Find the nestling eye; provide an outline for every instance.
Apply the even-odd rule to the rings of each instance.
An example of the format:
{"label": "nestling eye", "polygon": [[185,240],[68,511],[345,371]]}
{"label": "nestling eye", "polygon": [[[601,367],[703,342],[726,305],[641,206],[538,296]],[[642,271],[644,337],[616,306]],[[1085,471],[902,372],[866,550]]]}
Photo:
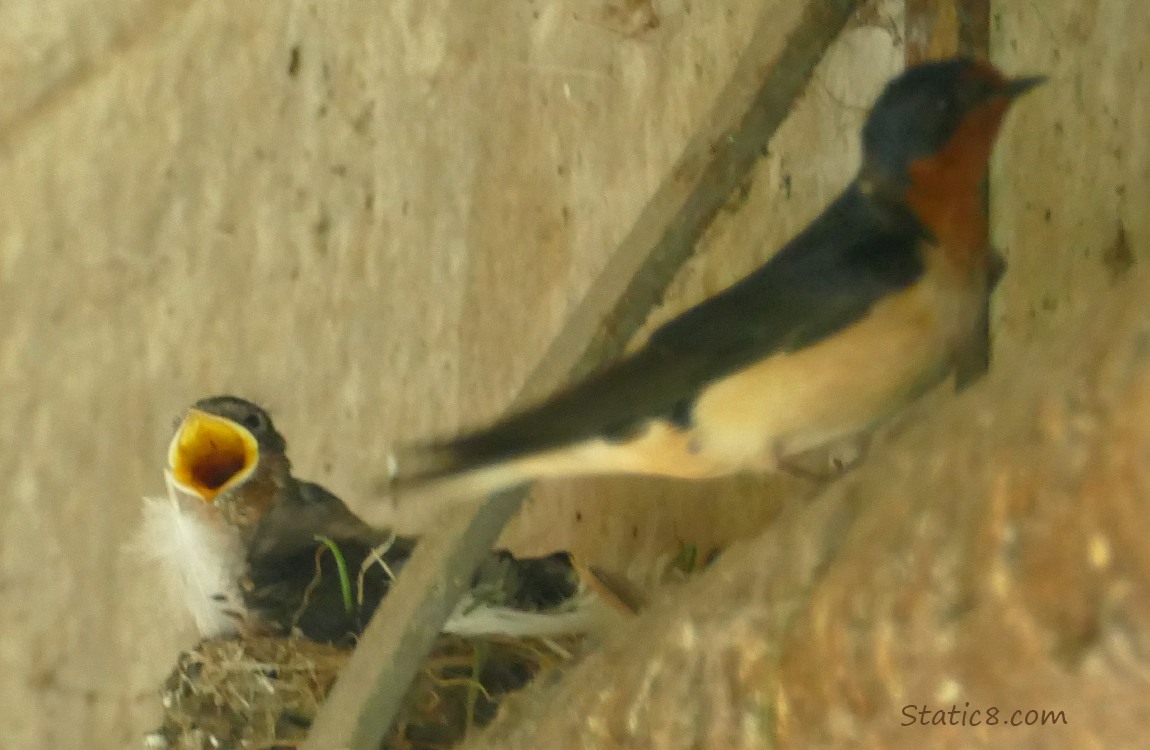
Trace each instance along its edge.
{"label": "nestling eye", "polygon": [[265,421],[262,414],[258,412],[250,412],[242,418],[241,423],[242,425],[253,432],[258,432],[263,430],[265,426]]}

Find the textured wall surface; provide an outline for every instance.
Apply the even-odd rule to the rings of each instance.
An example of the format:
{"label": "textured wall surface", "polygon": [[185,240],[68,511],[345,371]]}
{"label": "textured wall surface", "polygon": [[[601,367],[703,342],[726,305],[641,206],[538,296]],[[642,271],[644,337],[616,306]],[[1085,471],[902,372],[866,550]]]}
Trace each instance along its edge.
{"label": "textured wall surface", "polygon": [[[123,747],[156,715],[155,685],[192,635],[184,618],[167,615],[153,577],[128,550],[141,495],[159,491],[163,450],[176,412],[202,394],[229,390],[267,404],[288,437],[299,475],[321,481],[363,508],[391,441],[443,432],[499,413],[661,179],[726,79],[761,12],[774,14],[782,41],[797,13],[791,0],[537,0],[533,2],[235,3],[211,0],[31,3],[0,4],[0,62],[7,74],[0,129],[0,461],[9,489],[0,508],[0,748]],[[1150,252],[1150,160],[1144,135],[1150,115],[1144,77],[1150,13],[1141,3],[999,2],[993,23],[997,58],[1008,70],[1051,72],[1054,82],[1015,114],[1004,135],[994,173],[994,236],[1012,263],[997,303],[1001,357],[1058,328]],[[816,212],[855,169],[856,131],[870,100],[902,58],[899,2],[870,5],[837,43],[738,201],[721,217],[651,320],[659,321],[745,273]],[[775,514],[779,496],[809,487],[784,478],[706,485],[613,481],[573,483],[541,490],[509,533],[508,541],[532,551],[567,546],[610,568],[644,571],[682,542],[710,546],[752,534]]]}
{"label": "textured wall surface", "polygon": [[1150,260],[1150,141],[1150,90],[1142,81],[1150,71],[1150,5],[1068,0],[1034,3],[1002,0],[994,4],[991,49],[1005,68],[1042,71],[1051,81],[1032,96],[1040,114],[1028,116],[1028,126],[1008,129],[999,145],[993,172],[992,241],[1007,256],[1010,269],[996,298],[997,355],[1005,361],[1025,348],[1020,345],[1057,332],[1136,265]]}

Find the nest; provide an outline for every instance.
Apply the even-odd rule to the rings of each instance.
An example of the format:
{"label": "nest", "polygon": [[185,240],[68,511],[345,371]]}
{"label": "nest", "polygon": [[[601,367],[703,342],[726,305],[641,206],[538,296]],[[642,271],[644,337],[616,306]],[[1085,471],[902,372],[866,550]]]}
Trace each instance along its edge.
{"label": "nest", "polygon": [[[284,750],[301,745],[319,708],[352,651],[297,638],[249,637],[205,640],[192,650],[182,654],[162,690],[164,721],[161,728],[147,736],[147,747],[168,750]],[[382,745],[382,750],[435,750],[455,746],[472,729],[484,726],[493,719],[502,700],[542,673],[569,664],[579,643],[575,638],[559,641],[494,637],[468,638],[441,636],[410,691],[395,726]]]}

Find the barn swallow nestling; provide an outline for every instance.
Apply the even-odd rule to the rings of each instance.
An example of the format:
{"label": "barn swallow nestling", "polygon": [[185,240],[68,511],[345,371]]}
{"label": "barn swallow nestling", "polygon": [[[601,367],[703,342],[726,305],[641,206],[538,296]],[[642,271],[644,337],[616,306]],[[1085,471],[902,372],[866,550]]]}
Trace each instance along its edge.
{"label": "barn swallow nestling", "polygon": [[405,489],[435,487],[448,494],[473,496],[544,477],[602,474],[633,474],[706,479],[745,471],[774,470],[793,456],[865,432],[956,371],[963,382],[984,358],[985,310],[994,265],[987,247],[983,187],[992,146],[1008,108],[1022,94],[1043,81],[1042,77],[1007,78],[987,62],[953,58],[912,67],[889,83],[874,104],[862,130],[862,164],[854,180],[816,219],[755,272],[655,330],[642,348],[540,404],[481,429],[447,441],[401,449],[393,459],[391,491],[401,500]]}
{"label": "barn swallow nestling", "polygon": [[[226,395],[199,400],[182,418],[168,449],[169,498],[148,501],[141,538],[150,554],[161,562],[204,637],[236,632],[299,633],[315,641],[340,642],[359,634],[415,548],[417,540],[367,526],[341,500],[318,484],[294,478],[283,439],[264,410],[248,401]],[[458,634],[503,633],[514,635],[542,635],[581,631],[592,623],[569,558],[562,553],[543,558],[517,559],[505,552],[494,552],[476,575],[472,591],[445,629]]]}

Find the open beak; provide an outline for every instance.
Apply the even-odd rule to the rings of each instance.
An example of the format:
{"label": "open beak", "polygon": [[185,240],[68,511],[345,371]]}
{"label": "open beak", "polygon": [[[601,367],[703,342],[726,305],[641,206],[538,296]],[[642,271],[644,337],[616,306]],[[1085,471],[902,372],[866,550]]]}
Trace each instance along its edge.
{"label": "open beak", "polygon": [[1041,75],[1033,76],[1014,78],[1007,81],[1003,93],[1011,100],[1017,98],[1028,91],[1046,82],[1048,77]]}
{"label": "open beak", "polygon": [[222,491],[241,483],[251,476],[259,462],[259,446],[251,432],[234,421],[193,408],[189,410],[173,437],[168,450],[168,465],[174,481],[181,489],[197,496],[211,504]]}

